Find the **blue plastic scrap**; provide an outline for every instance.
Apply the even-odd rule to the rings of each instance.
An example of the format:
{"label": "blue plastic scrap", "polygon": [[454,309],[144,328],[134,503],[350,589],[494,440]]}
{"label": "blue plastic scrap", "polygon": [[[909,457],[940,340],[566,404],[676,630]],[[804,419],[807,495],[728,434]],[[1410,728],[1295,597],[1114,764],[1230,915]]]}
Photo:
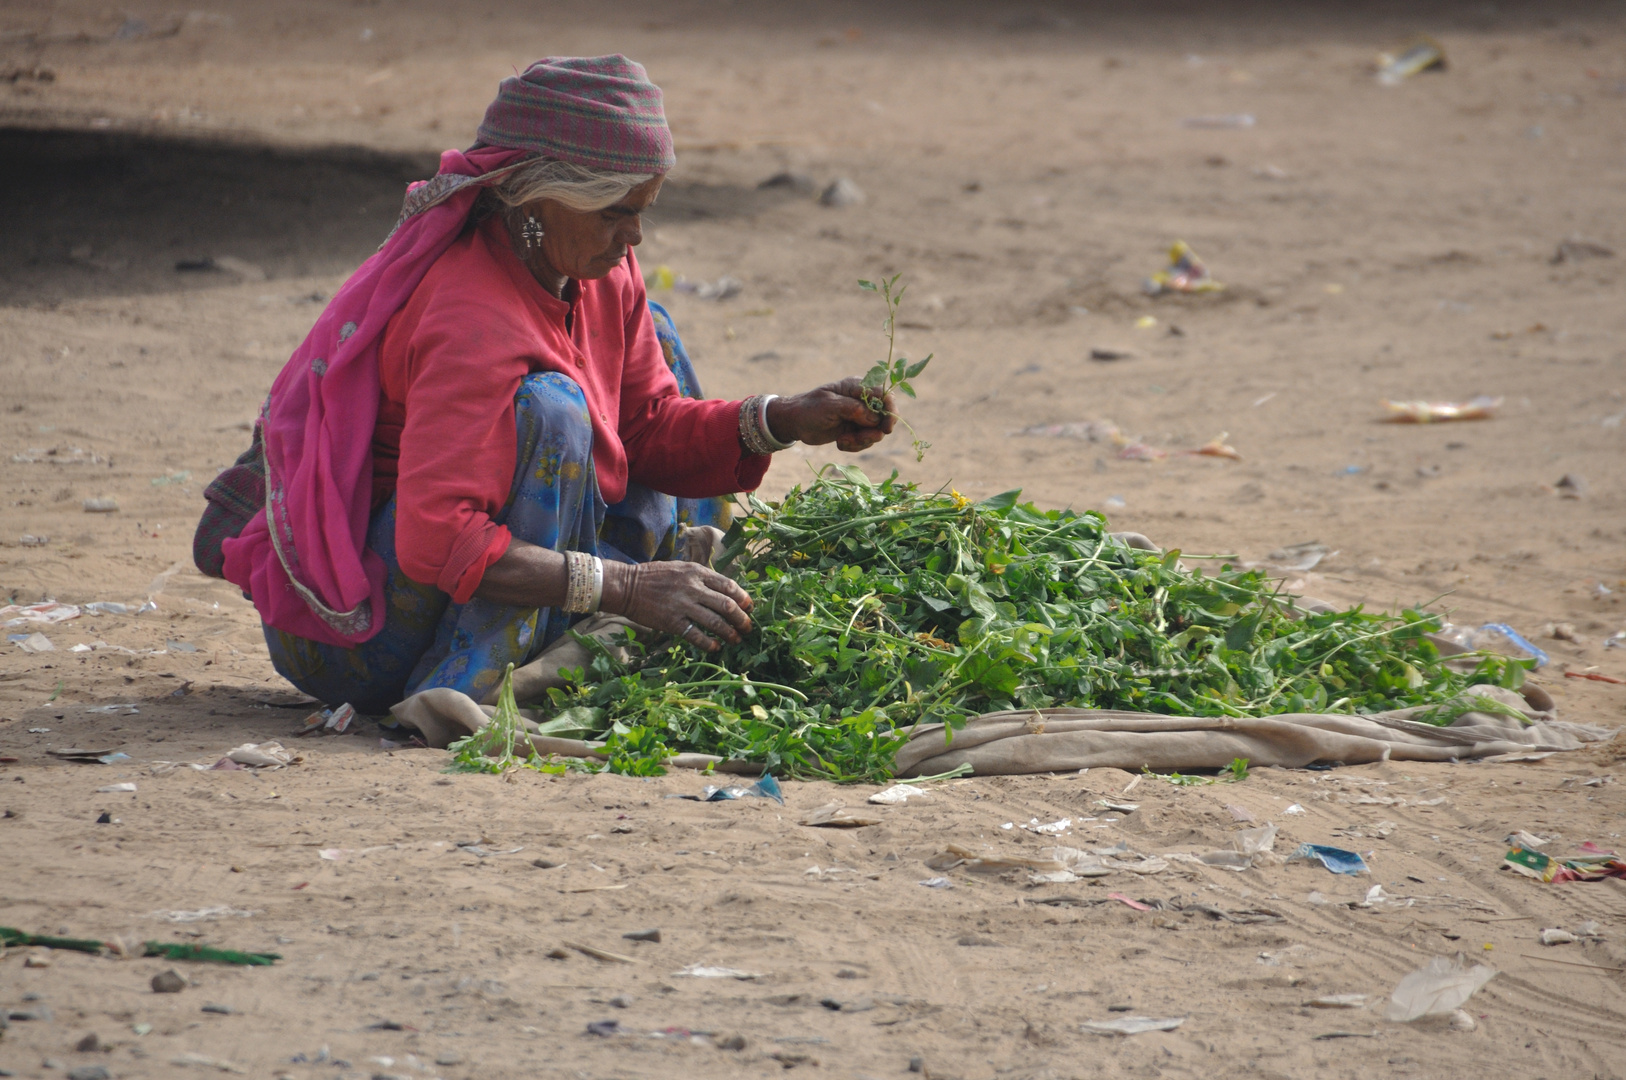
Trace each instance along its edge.
{"label": "blue plastic scrap", "polygon": [[1535,661],[1537,667],[1545,667],[1550,661],[1550,657],[1544,651],[1533,644],[1521,635],[1509,625],[1504,623],[1488,623],[1480,626],[1480,631],[1495,631],[1505,636],[1511,643],[1528,653]]}
{"label": "blue plastic scrap", "polygon": [[1328,846],[1304,843],[1287,860],[1312,859],[1320,861],[1329,871],[1350,876],[1370,872],[1361,854]]}
{"label": "blue plastic scrap", "polygon": [[757,781],[749,785],[735,784],[724,787],[706,786],[703,801],[716,801],[731,800],[746,797],[756,797],[771,798],[783,806],[785,801],[777,781],[770,775],[766,774]]}

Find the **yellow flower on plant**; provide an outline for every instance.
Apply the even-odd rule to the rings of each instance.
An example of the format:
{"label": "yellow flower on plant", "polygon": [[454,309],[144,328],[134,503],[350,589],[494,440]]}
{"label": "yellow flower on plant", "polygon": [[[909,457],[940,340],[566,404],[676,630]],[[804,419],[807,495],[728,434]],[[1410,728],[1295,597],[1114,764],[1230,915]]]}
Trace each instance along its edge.
{"label": "yellow flower on plant", "polygon": [[954,502],[956,509],[963,509],[971,504],[971,501],[956,490],[951,488],[950,495]]}

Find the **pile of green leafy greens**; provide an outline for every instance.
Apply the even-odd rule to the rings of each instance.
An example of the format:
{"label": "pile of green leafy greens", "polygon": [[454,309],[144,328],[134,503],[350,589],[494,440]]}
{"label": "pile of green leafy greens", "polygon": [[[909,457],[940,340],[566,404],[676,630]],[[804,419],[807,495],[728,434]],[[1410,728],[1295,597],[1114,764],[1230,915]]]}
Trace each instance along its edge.
{"label": "pile of green leafy greens", "polygon": [[1441,617],[1421,611],[1307,613],[1261,572],[1221,563],[1215,572],[1184,568],[1179,553],[1138,550],[1110,536],[1100,513],[1037,509],[1011,492],[975,503],[952,491],[929,493],[893,477],[876,484],[854,467],[828,467],[815,481],[772,504],[752,497],[728,533],[720,565],[753,595],[753,633],[712,655],[671,639],[630,639],[630,663],[583,637],[596,656],[551,702],[602,732],[612,772],[658,774],[667,755],[691,751],[755,761],[782,775],[874,782],[892,775],[894,754],[916,724],[945,723],[951,732],[984,711],[1063,705],[1206,716],[1257,716],[1293,712],[1359,713],[1422,705],[1439,707],[1422,718],[1450,723],[1450,703],[1472,685],[1520,686],[1526,662],[1485,654],[1469,674],[1448,666],[1425,635],[1441,628]]}

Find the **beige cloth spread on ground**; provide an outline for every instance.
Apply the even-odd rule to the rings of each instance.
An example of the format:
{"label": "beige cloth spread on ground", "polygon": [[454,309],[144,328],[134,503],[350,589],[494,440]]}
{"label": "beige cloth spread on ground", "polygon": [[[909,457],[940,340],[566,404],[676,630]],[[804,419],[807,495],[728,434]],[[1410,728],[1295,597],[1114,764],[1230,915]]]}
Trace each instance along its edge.
{"label": "beige cloth spread on ground", "polygon": [[1409,719],[1426,709],[1414,708],[1361,716],[1338,714],[1286,714],[1263,718],[1199,718],[1104,710],[1065,708],[1003,712],[976,717],[946,742],[942,724],[919,729],[897,755],[898,776],[935,775],[968,763],[978,775],[1053,772],[1099,767],[1157,771],[1224,768],[1237,758],[1246,758],[1254,766],[1300,767],[1318,763],[1360,764],[1386,760],[1444,761],[1572,750],[1613,737],[1609,729],[1557,721],[1550,697],[1534,686],[1524,695],[1493,687],[1476,687],[1470,692],[1514,707],[1529,723],[1500,713],[1467,712],[1446,728]]}

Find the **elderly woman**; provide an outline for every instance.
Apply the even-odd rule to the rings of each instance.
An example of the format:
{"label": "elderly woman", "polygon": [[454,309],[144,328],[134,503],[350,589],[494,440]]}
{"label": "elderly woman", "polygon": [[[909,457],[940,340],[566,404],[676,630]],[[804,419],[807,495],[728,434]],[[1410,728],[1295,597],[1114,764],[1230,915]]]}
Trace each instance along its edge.
{"label": "elderly woman", "polygon": [[378,713],[418,690],[448,686],[479,700],[491,694],[507,664],[524,665],[586,612],[607,611],[713,651],[751,631],[751,599],[738,585],[703,565],[675,558],[681,524],[727,523],[720,496],[757,487],[774,453],[799,441],[861,451],[891,432],[891,413],[868,409],[853,378],[787,398],[763,395],[740,402],[701,400],[694,373],[666,313],[648,301],[632,249],[642,241],[641,220],[675,162],[660,91],[636,62],[610,57],[544,59],[503,84],[468,152],[447,151],[435,179],[410,187],[400,222],[382,248],[347,281],[273,384],[248,454],[213,483],[194,549],[199,567],[238,584],[257,606],[275,668],[303,692]]}

